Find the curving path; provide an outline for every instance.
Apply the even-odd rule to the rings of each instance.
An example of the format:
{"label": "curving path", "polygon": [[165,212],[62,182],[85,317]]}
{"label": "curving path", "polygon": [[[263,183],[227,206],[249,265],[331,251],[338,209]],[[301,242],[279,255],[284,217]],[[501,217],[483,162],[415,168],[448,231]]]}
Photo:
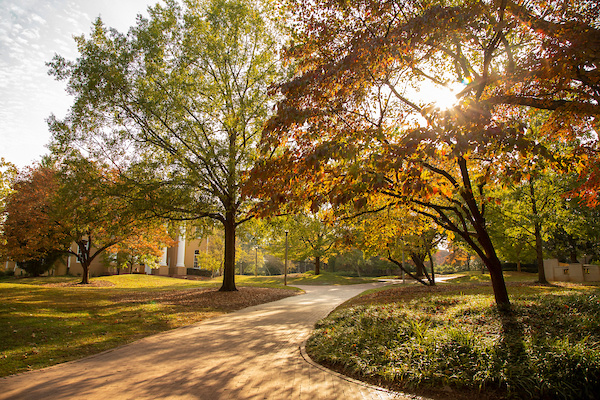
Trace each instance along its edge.
{"label": "curving path", "polygon": [[160,334],[87,358],[36,371],[0,378],[0,399],[207,399],[265,399],[332,400],[375,399],[379,400],[402,398],[397,394],[353,382],[316,366],[302,358],[300,347],[309,334],[315,323],[342,302],[378,284],[344,286],[301,286],[307,293],[278,301],[248,308],[231,314]]}

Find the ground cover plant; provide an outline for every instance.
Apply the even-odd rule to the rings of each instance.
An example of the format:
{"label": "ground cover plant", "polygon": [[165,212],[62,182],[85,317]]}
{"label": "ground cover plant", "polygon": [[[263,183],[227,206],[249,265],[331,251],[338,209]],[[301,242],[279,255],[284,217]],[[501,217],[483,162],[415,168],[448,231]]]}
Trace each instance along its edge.
{"label": "ground cover plant", "polygon": [[319,323],[307,344],[308,353],[317,361],[351,375],[406,391],[422,392],[436,398],[527,398],[600,399],[600,287],[571,284],[542,286],[523,280],[524,275],[515,273],[508,285],[513,301],[512,313],[502,315],[496,307],[489,283],[481,282],[473,283],[441,284],[433,288],[411,285],[374,291],[345,304]]}
{"label": "ground cover plant", "polygon": [[[91,285],[78,285],[79,277],[3,278],[0,283],[0,377],[33,369],[37,369],[97,353],[159,332],[184,326],[242,308],[283,298],[300,292],[273,283],[268,287],[239,287],[237,292],[219,293],[220,280],[208,281],[196,281],[144,275],[122,275],[91,279]],[[247,283],[252,284],[250,277]]]}

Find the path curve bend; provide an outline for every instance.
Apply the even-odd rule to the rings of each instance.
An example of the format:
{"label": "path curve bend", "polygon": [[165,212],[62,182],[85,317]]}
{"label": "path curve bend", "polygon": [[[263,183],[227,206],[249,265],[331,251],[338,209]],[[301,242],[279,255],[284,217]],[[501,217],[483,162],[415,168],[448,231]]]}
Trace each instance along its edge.
{"label": "path curve bend", "polygon": [[345,286],[301,286],[307,293],[270,303],[247,308],[231,314],[145,338],[130,344],[93,356],[40,370],[11,376],[0,379],[0,399],[201,399],[211,400],[232,399],[253,400],[257,399],[340,400],[384,400],[403,397],[391,392],[355,383],[316,367],[302,358],[299,348],[318,320],[344,301],[378,284]]}

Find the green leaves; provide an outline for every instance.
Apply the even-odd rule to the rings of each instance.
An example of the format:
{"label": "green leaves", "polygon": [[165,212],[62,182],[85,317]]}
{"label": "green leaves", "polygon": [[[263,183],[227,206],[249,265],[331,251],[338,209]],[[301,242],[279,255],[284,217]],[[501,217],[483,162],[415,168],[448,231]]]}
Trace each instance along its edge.
{"label": "green leaves", "polygon": [[257,149],[261,129],[270,111],[267,89],[282,72],[276,57],[278,36],[262,11],[264,7],[259,0],[204,0],[179,2],[170,0],[150,8],[148,18],[140,18],[126,35],[105,27],[98,18],[89,37],[76,38],[80,55],[76,61],[68,62],[57,56],[51,64],[51,73],[60,79],[68,79],[68,89],[76,99],[65,120],[50,119],[54,148],[60,155],[69,154],[74,147],[81,150],[94,162],[115,166],[130,190],[126,197],[139,210],[143,209],[157,216],[177,221],[210,218],[225,225],[226,276],[233,278],[235,230],[238,224],[250,218],[251,199],[240,196],[247,174],[257,159]]}

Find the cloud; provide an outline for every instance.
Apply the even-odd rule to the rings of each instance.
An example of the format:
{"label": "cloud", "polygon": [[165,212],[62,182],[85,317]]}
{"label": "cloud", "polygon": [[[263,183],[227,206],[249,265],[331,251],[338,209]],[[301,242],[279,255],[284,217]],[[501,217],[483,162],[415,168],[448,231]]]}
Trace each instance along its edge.
{"label": "cloud", "polygon": [[47,24],[46,20],[37,14],[34,13],[29,16],[29,17],[32,22],[44,25]]}
{"label": "cloud", "polygon": [[107,25],[125,32],[135,21],[136,14],[145,12],[148,4],[154,4],[157,0],[76,0],[0,0],[3,4],[0,8],[0,139],[3,143],[0,147],[0,156],[20,166],[25,166],[45,152],[44,147],[50,137],[45,120],[52,112],[60,118],[64,117],[73,99],[66,94],[64,82],[57,82],[47,74],[48,68],[45,64],[57,53],[68,59],[76,59],[77,51],[73,36],[89,33],[93,20],[100,14]]}

